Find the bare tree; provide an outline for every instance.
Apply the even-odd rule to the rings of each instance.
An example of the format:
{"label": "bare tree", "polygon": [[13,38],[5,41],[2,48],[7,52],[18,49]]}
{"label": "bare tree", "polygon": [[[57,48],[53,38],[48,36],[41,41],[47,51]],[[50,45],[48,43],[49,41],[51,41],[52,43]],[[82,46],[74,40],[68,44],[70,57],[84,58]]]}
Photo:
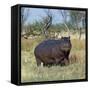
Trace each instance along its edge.
{"label": "bare tree", "polygon": [[22,30],[23,30],[25,23],[27,20],[29,13],[29,9],[22,8],[21,11],[21,20]]}
{"label": "bare tree", "polygon": [[67,31],[68,31],[68,36],[70,36],[70,30],[67,24],[67,20],[68,14],[66,10],[60,10],[60,12],[62,16],[64,22],[63,22]]}
{"label": "bare tree", "polygon": [[28,37],[27,37],[29,33],[27,28],[25,24],[28,18],[29,14],[29,9],[23,8],[21,10],[21,23],[22,29],[21,34],[23,38],[24,36],[26,40]]}
{"label": "bare tree", "polygon": [[49,34],[49,28],[50,28],[52,24],[52,20],[53,16],[51,11],[49,10],[45,10],[46,15],[47,16],[43,17],[43,27],[42,32],[45,36],[45,38],[48,38],[49,37],[48,32]]}

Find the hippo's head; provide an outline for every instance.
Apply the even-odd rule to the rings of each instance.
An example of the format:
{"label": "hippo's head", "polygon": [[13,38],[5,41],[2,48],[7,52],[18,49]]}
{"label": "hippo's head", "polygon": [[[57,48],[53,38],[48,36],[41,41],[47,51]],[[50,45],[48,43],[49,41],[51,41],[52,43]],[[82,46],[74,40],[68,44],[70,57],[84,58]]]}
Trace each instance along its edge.
{"label": "hippo's head", "polygon": [[61,37],[61,40],[64,41],[69,42],[70,40],[70,36],[68,37]]}
{"label": "hippo's head", "polygon": [[67,51],[71,49],[71,43],[70,36],[68,37],[61,37],[61,49],[65,51]]}

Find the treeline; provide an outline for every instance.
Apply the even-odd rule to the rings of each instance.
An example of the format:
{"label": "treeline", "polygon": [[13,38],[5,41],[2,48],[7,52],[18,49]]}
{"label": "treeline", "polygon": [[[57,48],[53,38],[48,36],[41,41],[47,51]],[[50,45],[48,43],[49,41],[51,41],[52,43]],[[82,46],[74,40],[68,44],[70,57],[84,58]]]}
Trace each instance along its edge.
{"label": "treeline", "polygon": [[80,39],[83,32],[84,34],[85,32],[85,28],[86,26],[85,21],[86,17],[85,15],[85,11],[81,11],[69,10],[58,10],[57,13],[60,13],[60,17],[62,17],[63,21],[60,23],[54,24],[56,23],[52,23],[54,17],[55,17],[51,10],[48,9],[44,11],[46,15],[42,17],[42,20],[40,21],[34,21],[34,23],[30,24],[31,23],[25,24],[26,20],[27,22],[28,16],[28,11],[30,14],[30,10],[26,9],[28,10],[22,9],[21,18],[22,30],[21,34],[22,32],[22,36],[27,38],[31,35],[34,36],[38,36],[42,35],[46,38],[50,38],[54,37],[55,39],[55,33],[59,33],[64,31],[69,33],[67,34],[70,35],[70,32],[78,32],[79,36]]}

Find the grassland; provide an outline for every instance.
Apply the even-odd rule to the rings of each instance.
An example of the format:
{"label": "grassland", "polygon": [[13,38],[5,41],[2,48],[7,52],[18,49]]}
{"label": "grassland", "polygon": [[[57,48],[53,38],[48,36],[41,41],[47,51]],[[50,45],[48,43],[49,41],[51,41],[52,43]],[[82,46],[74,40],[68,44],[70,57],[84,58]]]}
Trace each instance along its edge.
{"label": "grassland", "polygon": [[28,39],[26,39],[22,38],[21,41],[22,44],[21,49],[21,81],[24,82],[31,82],[46,81],[61,80],[65,80],[80,79],[84,79],[85,77],[85,39],[81,39],[80,41],[77,37],[76,39],[71,37],[72,49],[70,55],[70,61],[69,65],[63,66],[53,66],[49,68],[47,67],[37,67],[34,55],[34,49],[39,43],[39,42],[43,41],[43,38],[39,37],[38,38]]}

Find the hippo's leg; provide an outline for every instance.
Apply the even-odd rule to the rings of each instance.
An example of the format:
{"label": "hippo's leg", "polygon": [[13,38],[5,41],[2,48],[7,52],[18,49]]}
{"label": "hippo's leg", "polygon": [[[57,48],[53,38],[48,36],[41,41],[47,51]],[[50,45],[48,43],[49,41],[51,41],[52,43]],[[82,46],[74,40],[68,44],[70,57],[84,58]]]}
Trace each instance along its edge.
{"label": "hippo's leg", "polygon": [[69,65],[69,57],[70,51],[68,51],[66,57],[66,58]]}
{"label": "hippo's leg", "polygon": [[[49,57],[48,62],[44,62],[43,65],[44,66],[50,67],[54,65],[55,64],[55,60],[54,60],[50,58]],[[47,60],[46,59],[46,61],[47,61]]]}
{"label": "hippo's leg", "polygon": [[64,66],[65,64],[65,60],[66,59],[62,60],[60,64],[62,65],[60,66]]}
{"label": "hippo's leg", "polygon": [[56,62],[55,61],[56,65],[60,65],[64,64],[64,57],[58,57],[60,58],[55,58],[55,60]]}
{"label": "hippo's leg", "polygon": [[58,65],[60,62],[61,61],[60,58],[55,58],[55,65]]}
{"label": "hippo's leg", "polygon": [[41,60],[38,58],[36,58],[37,66],[41,66]]}
{"label": "hippo's leg", "polygon": [[64,58],[61,63],[62,67],[64,65],[68,65],[69,63],[69,59],[68,58]]}

